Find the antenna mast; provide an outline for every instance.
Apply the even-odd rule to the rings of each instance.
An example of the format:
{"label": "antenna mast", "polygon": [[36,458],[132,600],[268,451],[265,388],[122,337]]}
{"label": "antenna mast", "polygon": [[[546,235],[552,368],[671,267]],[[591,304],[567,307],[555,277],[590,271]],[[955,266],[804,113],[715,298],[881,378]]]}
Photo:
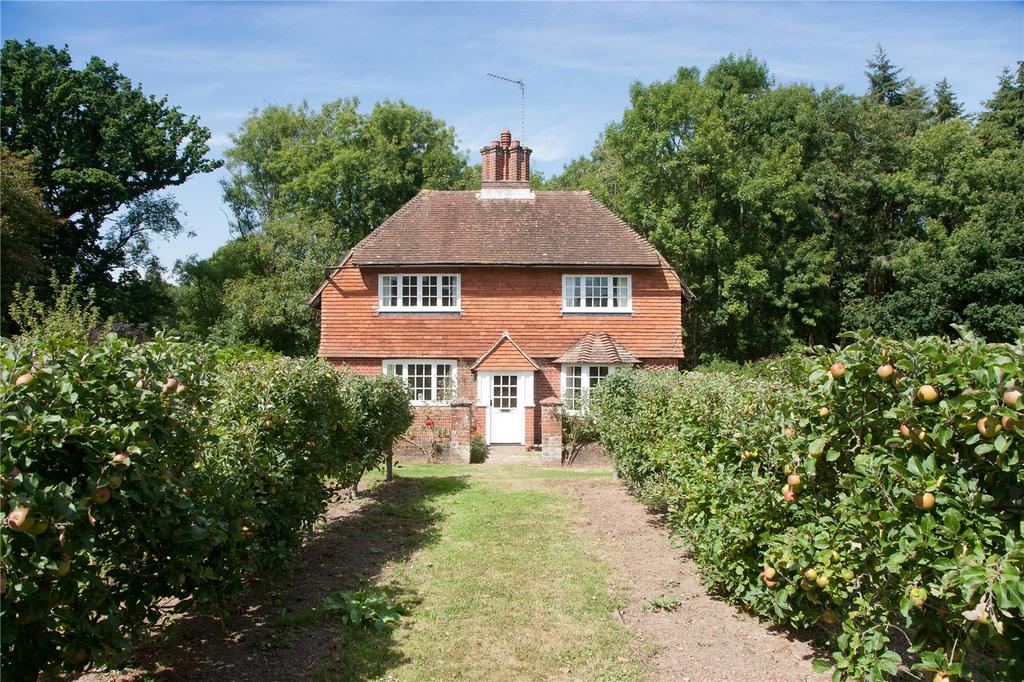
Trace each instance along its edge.
{"label": "antenna mast", "polygon": [[526,144],[525,127],[525,85],[522,79],[515,79],[491,73],[485,74],[490,77],[516,85],[519,88],[521,97],[521,133],[520,138],[524,146]]}

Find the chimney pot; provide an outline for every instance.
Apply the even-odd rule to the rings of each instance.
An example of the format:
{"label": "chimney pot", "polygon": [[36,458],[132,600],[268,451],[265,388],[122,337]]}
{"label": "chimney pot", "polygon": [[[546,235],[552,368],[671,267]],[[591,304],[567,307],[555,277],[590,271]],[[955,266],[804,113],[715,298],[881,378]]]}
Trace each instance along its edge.
{"label": "chimney pot", "polygon": [[512,140],[510,131],[506,129],[500,134],[499,139],[491,141],[491,145],[481,149],[482,159],[482,182],[487,183],[521,183],[529,181],[529,159],[531,150],[522,146],[521,140]]}

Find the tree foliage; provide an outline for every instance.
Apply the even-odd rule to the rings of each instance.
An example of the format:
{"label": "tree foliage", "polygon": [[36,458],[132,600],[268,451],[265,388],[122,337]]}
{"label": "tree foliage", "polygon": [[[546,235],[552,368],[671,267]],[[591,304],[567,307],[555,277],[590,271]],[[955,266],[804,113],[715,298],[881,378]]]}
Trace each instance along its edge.
{"label": "tree foliage", "polygon": [[753,613],[800,628],[816,627],[832,647],[833,680],[952,679],[1020,680],[1024,672],[1022,495],[1024,334],[1007,344],[988,344],[968,332],[960,339],[933,337],[897,342],[865,331],[844,335],[845,348],[816,347],[807,355],[760,363],[757,371],[618,372],[604,382],[590,402],[600,434],[625,479],[643,498],[668,510],[667,520],[692,554],[710,588]]}
{"label": "tree foliage", "polygon": [[1008,340],[1024,318],[1024,206],[1020,189],[1024,184],[1024,66],[1003,74],[998,90],[974,125],[965,119],[947,82],[939,83],[935,104],[878,49],[867,70],[869,88],[864,97],[802,84],[775,84],[765,64],[749,55],[726,57],[702,75],[694,68],[680,69],[672,80],[631,86],[630,105],[620,120],[608,126],[590,155],[571,162],[548,187],[591,190],[659,248],[698,296],[685,315],[688,354],[694,361],[703,354],[745,360],[780,352],[793,344],[832,341],[841,329],[865,326],[901,337],[948,332],[950,324],[963,323],[994,340]]}
{"label": "tree foliage", "polygon": [[210,131],[162,98],[147,95],[116,67],[93,56],[81,70],[73,67],[69,50],[9,40],[3,45],[0,96],[0,138],[10,152],[30,161],[43,204],[57,218],[56,227],[42,249],[45,264],[60,273],[76,271],[80,284],[99,289],[103,303],[114,286],[115,271],[154,264],[148,241],[154,236],[175,236],[184,229],[177,217],[177,202],[160,191],[184,183],[190,176],[215,170],[220,163],[208,159]]}
{"label": "tree foliage", "polygon": [[[59,226],[59,219],[44,206],[40,188],[35,185],[34,169],[31,163],[10,153],[5,147],[0,146],[0,233],[0,291],[6,293],[12,291],[16,285],[31,287],[44,285],[49,273],[45,250],[52,243]],[[2,323],[5,333],[11,323],[5,305]]]}
{"label": "tree foliage", "polygon": [[479,184],[479,171],[467,166],[466,157],[457,150],[454,131],[429,113],[402,102],[379,102],[367,113],[360,113],[356,99],[340,99],[315,110],[308,106],[270,106],[251,115],[233,137],[234,146],[225,153],[230,178],[223,182],[224,198],[230,208],[237,237],[205,260],[191,259],[177,265],[181,287],[178,293],[179,326],[188,333],[231,341],[258,343],[290,355],[315,352],[318,338],[317,316],[307,305],[308,298],[323,279],[325,267],[337,264],[346,251],[423,188],[462,189]]}

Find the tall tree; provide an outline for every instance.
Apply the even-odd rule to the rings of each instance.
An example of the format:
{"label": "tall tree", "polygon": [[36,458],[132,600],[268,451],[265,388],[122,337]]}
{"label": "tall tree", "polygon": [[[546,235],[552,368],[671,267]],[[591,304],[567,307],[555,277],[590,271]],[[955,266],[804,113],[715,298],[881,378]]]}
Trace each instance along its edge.
{"label": "tall tree", "polygon": [[192,259],[178,264],[178,326],[187,333],[234,342],[259,343],[284,353],[303,354],[315,352],[318,335],[316,317],[305,302],[323,277],[325,266],[336,264],[348,248],[383,221],[422,188],[451,189],[479,186],[479,169],[467,166],[466,156],[458,151],[453,130],[429,113],[401,102],[379,102],[367,113],[360,112],[355,99],[341,99],[314,110],[308,106],[270,106],[251,115],[233,138],[234,146],[225,153],[230,178],[223,182],[224,197],[232,212],[236,238],[205,260]]}
{"label": "tall tree", "polygon": [[995,340],[1009,340],[1024,318],[1022,242],[1024,238],[1024,153],[1019,142],[1022,79],[1006,75],[977,128],[958,116],[936,123],[918,89],[882,53],[873,60],[879,76],[864,97],[799,85],[775,85],[764,65],[749,55],[724,59],[701,77],[697,69],[680,69],[673,80],[631,87],[629,108],[604,133],[589,156],[572,161],[547,187],[590,189],[661,250],[700,298],[686,309],[685,328],[689,359],[715,355],[744,360],[785,350],[792,343],[833,341],[842,328],[867,326],[903,337],[950,331],[949,324],[963,323]]}
{"label": "tall tree", "polygon": [[912,80],[901,78],[902,69],[895,66],[890,60],[886,52],[880,44],[877,44],[874,56],[866,62],[868,68],[865,72],[869,82],[869,86],[867,94],[868,98],[878,103],[890,106],[902,106],[906,101],[907,90],[912,84]]}
{"label": "tall tree", "polygon": [[993,96],[986,104],[986,109],[980,117],[978,126],[984,141],[992,148],[1011,146],[1015,143],[1024,142],[1024,61],[1019,61],[1015,71],[1004,69],[999,78],[999,85]]}
{"label": "tall tree", "polygon": [[932,119],[936,122],[944,122],[956,118],[962,118],[964,113],[963,108],[952,89],[947,78],[944,78],[936,84],[933,93],[933,102],[931,110]]}
{"label": "tall tree", "polygon": [[473,180],[464,155],[457,151],[454,131],[429,113],[402,102],[378,102],[368,114],[360,113],[357,99],[341,99],[325,104],[317,112],[305,103],[298,106],[270,106],[252,113],[232,139],[234,144],[225,154],[230,179],[223,181],[224,196],[234,216],[233,226],[241,236],[255,232],[274,218],[300,209],[326,215],[335,226],[339,250],[354,244],[422,188],[446,189],[463,188]]}
{"label": "tall tree", "polygon": [[[177,203],[160,191],[185,182],[191,175],[213,171],[220,163],[207,158],[210,133],[194,116],[187,116],[163,98],[150,97],[118,71],[118,67],[93,56],[83,69],[74,69],[68,49],[7,40],[0,55],[0,137],[10,151],[31,160],[44,203],[59,219],[59,226],[45,250],[47,264],[60,272],[76,271],[81,284],[101,291],[113,285],[113,271],[147,262],[148,240],[156,235],[175,235],[183,229],[176,216]],[[111,226],[110,219],[117,214],[122,215]]]}

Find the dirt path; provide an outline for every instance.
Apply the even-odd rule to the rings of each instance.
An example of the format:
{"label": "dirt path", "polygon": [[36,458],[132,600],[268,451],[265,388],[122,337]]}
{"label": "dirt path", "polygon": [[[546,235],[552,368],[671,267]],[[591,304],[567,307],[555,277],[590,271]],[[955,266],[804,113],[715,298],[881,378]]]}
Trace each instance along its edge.
{"label": "dirt path", "polygon": [[[621,482],[605,479],[548,481],[548,484],[574,497],[580,509],[575,528],[595,543],[599,558],[611,567],[610,591],[628,596],[628,604],[619,608],[624,623],[657,651],[647,666],[652,680],[707,682],[760,680],[776,682],[831,680],[831,675],[813,673],[810,661],[817,656],[811,645],[787,633],[772,631],[767,625],[708,594],[699,577],[696,566],[685,555],[684,550],[672,546],[667,528],[631,496]],[[674,611],[645,611],[644,604],[661,597],[677,597],[683,604]]]}
{"label": "dirt path", "polygon": [[[158,630],[152,638],[139,644],[121,671],[94,672],[78,678],[77,682],[140,682],[180,680],[246,682],[266,682],[304,678],[319,668],[345,641],[345,630],[326,618],[298,630],[277,626],[279,613],[299,614],[309,610],[334,591],[359,589],[371,583],[391,564],[404,562],[421,547],[437,540],[436,520],[429,499],[466,487],[461,477],[433,481],[429,479],[400,479],[364,492],[356,499],[331,502],[323,525],[297,554],[294,569],[285,577],[257,581],[223,621],[204,615],[183,615]],[[360,675],[341,675],[336,679],[361,679]]]}
{"label": "dirt path", "polygon": [[[225,621],[192,614],[178,618],[138,647],[122,671],[89,674],[78,682],[180,680],[338,680],[529,679],[533,680],[642,679],[700,682],[763,680],[777,682],[829,679],[811,672],[811,645],[776,632],[706,593],[693,564],[670,542],[668,531],[617,483],[598,472],[578,472],[521,465],[488,467],[429,465],[404,469],[402,479],[367,490],[359,499],[331,504],[325,524],[300,551],[293,572],[282,579],[257,581]],[[355,633],[324,617],[298,627],[281,627],[277,620],[282,610],[292,615],[307,612],[331,592],[391,584],[419,594],[417,604],[398,629],[384,637]],[[676,611],[652,612],[644,609],[645,602],[667,595],[683,603]]]}

